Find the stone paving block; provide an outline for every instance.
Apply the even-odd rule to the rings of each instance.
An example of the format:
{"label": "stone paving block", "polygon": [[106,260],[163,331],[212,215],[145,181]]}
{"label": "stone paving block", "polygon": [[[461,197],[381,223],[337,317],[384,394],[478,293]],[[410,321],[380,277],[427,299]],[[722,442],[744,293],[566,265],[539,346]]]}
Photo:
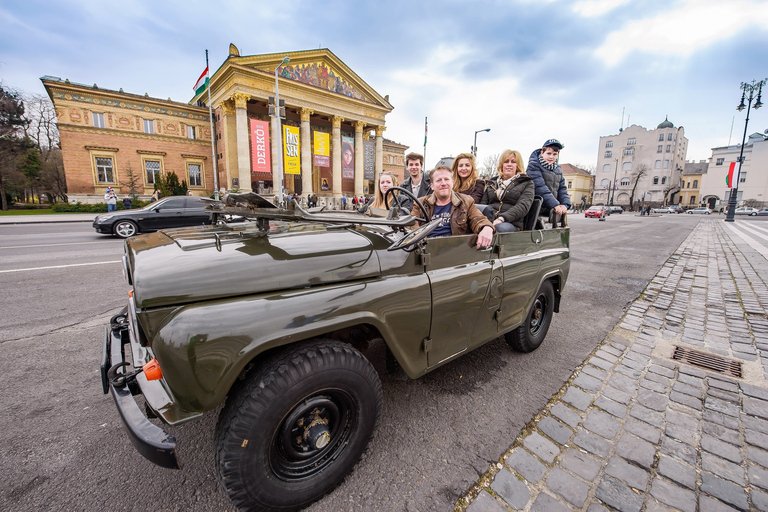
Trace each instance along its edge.
{"label": "stone paving block", "polygon": [[707,409],[734,417],[738,417],[740,410],[738,406],[734,404],[715,398],[711,397],[707,397],[704,401],[704,408]]}
{"label": "stone paving block", "polygon": [[696,512],[696,497],[694,493],[675,484],[671,483],[659,478],[655,478],[652,483],[651,491],[651,495],[661,502],[671,506],[683,512]]}
{"label": "stone paving block", "polygon": [[750,484],[768,490],[768,470],[759,467],[754,465],[749,465],[747,471]]}
{"label": "stone paving block", "polygon": [[686,367],[685,365],[681,365],[681,369],[677,377],[677,381],[686,384],[696,387],[703,388],[704,383],[703,372],[699,372],[702,376],[694,376],[684,372],[682,368],[690,369],[690,367]]}
{"label": "stone paving block", "polygon": [[498,501],[486,491],[481,491],[479,495],[475,498],[467,508],[467,512],[508,512],[507,508]]}
{"label": "stone paving block", "polygon": [[716,476],[702,471],[701,476],[702,483],[700,487],[700,491],[706,493],[742,510],[748,510],[749,508],[747,495],[743,488]]}
{"label": "stone paving block", "polygon": [[637,380],[618,373],[613,373],[609,378],[607,384],[618,389],[632,396],[637,390],[638,384]]}
{"label": "stone paving block", "polygon": [[692,466],[695,466],[697,462],[697,451],[694,447],[665,436],[662,440],[660,452],[665,455],[678,459]]}
{"label": "stone paving block", "polygon": [[610,512],[609,509],[598,503],[591,503],[587,509],[587,512]]}
{"label": "stone paving block", "polygon": [[525,438],[523,442],[524,446],[533,453],[543,460],[551,463],[559,452],[559,448],[552,442],[535,432]]}
{"label": "stone paving block", "polygon": [[592,356],[588,361],[588,363],[597,367],[604,370],[609,371],[613,368],[615,363],[610,362],[598,357]]}
{"label": "stone paving block", "polygon": [[645,376],[645,379],[664,385],[665,389],[669,386],[672,381],[668,378],[659,374],[648,371]]}
{"label": "stone paving block", "polygon": [[739,384],[733,381],[717,378],[713,376],[709,376],[707,380],[710,388],[716,388],[725,391],[736,393],[738,393],[739,389]]}
{"label": "stone paving block", "polygon": [[739,384],[742,391],[745,395],[763,400],[768,400],[768,389],[750,384],[743,382]]}
{"label": "stone paving block", "polygon": [[768,468],[768,451],[762,450],[753,446],[747,446],[747,457],[749,461],[753,462],[762,466]]}
{"label": "stone paving block", "polygon": [[721,458],[706,452],[701,452],[701,464],[702,470],[712,473],[742,486],[746,485],[744,471],[740,466]]}
{"label": "stone paving block", "polygon": [[646,471],[638,467],[627,462],[619,457],[613,456],[609,461],[605,469],[605,473],[613,477],[642,492],[646,490],[651,475]]}
{"label": "stone paving block", "polygon": [[536,498],[530,509],[530,512],[569,512],[569,509],[562,505],[554,498],[545,493],[541,492]]}
{"label": "stone paving block", "polygon": [[699,399],[692,396],[675,391],[671,391],[669,396],[669,400],[676,403],[689,407],[696,410],[702,410],[702,401]]}
{"label": "stone paving block", "polygon": [[673,390],[688,395],[701,399],[702,397],[702,392],[701,388],[692,386],[681,382],[676,382],[673,386]]}
{"label": "stone paving block", "polygon": [[665,456],[660,456],[657,470],[659,474],[692,490],[695,490],[696,480],[696,473],[695,469],[672,458]]}
{"label": "stone paving block", "polygon": [[620,423],[614,418],[608,414],[597,409],[592,409],[588,414],[582,426],[588,430],[599,435],[604,438],[610,440],[614,438],[620,427]]}
{"label": "stone paving block", "polygon": [[747,443],[758,447],[763,449],[768,450],[768,435],[757,431],[751,430],[745,425],[744,436]]}
{"label": "stone paving block", "polygon": [[768,511],[768,494],[765,493],[758,490],[752,490],[751,495],[753,505],[760,511]]}
{"label": "stone paving block", "polygon": [[636,383],[642,373],[643,372],[636,370],[638,369],[633,369],[625,365],[618,365],[614,370],[614,376],[619,374],[624,376],[630,379]]}
{"label": "stone paving block", "polygon": [[643,505],[643,498],[617,479],[609,476],[604,476],[600,481],[595,492],[595,497],[608,505],[622,512],[639,512]]}
{"label": "stone paving block", "polygon": [[581,390],[570,385],[562,399],[562,401],[570,404],[576,408],[583,411],[587,409],[591,403],[593,398],[592,396]]}
{"label": "stone paving block", "polygon": [[557,403],[551,407],[550,412],[551,414],[561,420],[568,425],[575,428],[581,421],[581,417],[579,413],[578,413],[561,403]]}
{"label": "stone paving block", "polygon": [[597,476],[601,468],[601,463],[585,453],[575,448],[569,448],[560,461],[560,466],[566,469],[576,475],[589,482],[593,481]]}
{"label": "stone paving block", "polygon": [[614,363],[618,362],[619,358],[617,355],[612,354],[604,348],[600,348],[595,352],[595,356],[603,359],[609,362]]}
{"label": "stone paving block", "polygon": [[702,421],[702,432],[720,440],[736,446],[741,446],[742,443],[739,437],[739,432],[708,421]]}
{"label": "stone paving block", "polygon": [[699,421],[698,417],[694,416],[693,413],[685,412],[672,409],[668,409],[665,414],[665,418],[668,423],[672,423],[693,431],[698,430],[699,425]]}
{"label": "stone paving block", "polygon": [[705,407],[703,411],[702,418],[704,420],[719,424],[734,430],[739,428],[739,423],[736,417],[735,417],[711,410],[709,410]]}
{"label": "stone paving block", "polygon": [[[667,385],[663,384],[647,378],[642,378],[639,383],[640,387],[648,389],[656,392],[662,394],[666,393],[667,389]],[[654,375],[652,374],[645,374],[648,375]]]}
{"label": "stone paving block", "polygon": [[635,436],[624,433],[616,446],[616,453],[620,456],[627,460],[635,463],[647,469],[651,467],[653,463],[656,450],[655,446]]}
{"label": "stone paving block", "polygon": [[602,381],[606,379],[608,375],[607,372],[596,367],[588,364],[583,367],[582,371],[586,374]]}
{"label": "stone paving block", "polygon": [[[651,362],[651,366],[649,367],[649,371],[663,375],[670,378],[674,377],[677,364],[673,362],[666,359],[652,358]],[[663,372],[662,370],[667,370],[667,372]]]}
{"label": "stone paving block", "polygon": [[512,473],[506,469],[502,469],[497,474],[490,486],[493,491],[514,509],[521,509],[526,506],[530,499],[530,491],[524,482],[519,479]]}
{"label": "stone paving block", "polygon": [[576,507],[583,507],[590,489],[589,486],[580,481],[560,468],[556,467],[551,472],[547,478],[547,488],[551,491],[557,494]]}
{"label": "stone paving block", "polygon": [[637,399],[636,397],[638,403],[652,410],[662,412],[668,407],[669,400],[665,395],[641,388],[638,392]]}
{"label": "stone paving block", "polygon": [[677,512],[676,510],[666,505],[661,503],[654,499],[655,498],[650,497],[647,501],[646,505],[645,512]]}
{"label": "stone paving block", "polygon": [[655,426],[660,426],[663,422],[663,417],[660,413],[651,410],[645,407],[635,404],[630,410],[630,416]]}
{"label": "stone paving block", "polygon": [[637,371],[642,371],[647,364],[633,359],[630,359],[625,356],[622,361],[621,366]]}
{"label": "stone paving block", "polygon": [[719,440],[709,435],[705,434],[701,436],[701,448],[706,451],[724,458],[732,462],[739,464],[742,462],[742,458],[739,448]]}
{"label": "stone paving block", "polygon": [[627,404],[631,401],[632,397],[631,395],[627,393],[609,385],[607,385],[601,390],[601,395],[609,398],[615,401],[623,404]]}
{"label": "stone paving block", "polygon": [[723,400],[737,404],[740,402],[740,397],[738,393],[726,391],[719,389],[710,387],[707,392],[707,395]]}
{"label": "stone paving block", "polygon": [[573,441],[573,444],[587,451],[600,457],[606,457],[611,448],[611,444],[603,439],[591,433],[584,431],[579,431]]}
{"label": "stone paving block", "polygon": [[633,434],[653,444],[658,444],[661,437],[661,429],[650,425],[634,418],[628,418],[624,425],[624,430]]}
{"label": "stone paving block", "polygon": [[528,481],[533,484],[537,483],[543,476],[547,470],[546,466],[541,463],[534,457],[522,448],[517,447],[504,462]]}
{"label": "stone paving block", "polygon": [[602,386],[602,381],[588,375],[582,372],[572,381],[572,385],[577,386],[591,393],[596,393]]}
{"label": "stone paving block", "polygon": [[605,411],[618,418],[622,418],[626,416],[628,410],[626,406],[614,401],[609,399],[604,396],[600,396],[594,401],[594,405]]}
{"label": "stone paving block", "polygon": [[539,430],[560,444],[565,444],[573,433],[573,430],[549,416],[547,416],[540,420],[537,426],[538,426]]}
{"label": "stone paving block", "polygon": [[744,414],[741,414],[740,418],[745,429],[751,430],[759,432],[768,434],[768,421],[755,417]]}
{"label": "stone paving block", "polygon": [[743,398],[743,410],[745,413],[765,419],[768,419],[768,401],[767,401],[747,396]]}
{"label": "stone paving block", "polygon": [[699,512],[737,512],[737,509],[725,504],[722,502],[704,494],[700,494],[698,497],[699,503]]}
{"label": "stone paving block", "polygon": [[671,423],[667,423],[665,430],[666,435],[691,446],[695,446],[698,439],[698,434],[696,431],[690,430],[682,426]]}

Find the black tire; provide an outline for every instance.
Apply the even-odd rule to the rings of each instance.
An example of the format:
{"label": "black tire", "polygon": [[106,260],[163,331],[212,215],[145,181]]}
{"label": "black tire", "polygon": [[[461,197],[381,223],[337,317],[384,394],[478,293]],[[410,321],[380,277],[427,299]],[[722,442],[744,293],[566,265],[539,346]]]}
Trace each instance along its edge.
{"label": "black tire", "polygon": [[136,235],[138,232],[138,228],[136,224],[132,221],[128,220],[121,220],[116,223],[113,228],[113,231],[115,235],[121,238],[127,238]]}
{"label": "black tire", "polygon": [[517,351],[527,353],[534,351],[541,345],[545,338],[553,316],[554,308],[554,290],[551,281],[545,280],[542,284],[526,317],[525,322],[515,329],[505,334],[505,339],[512,348]]}
{"label": "black tire", "polygon": [[338,341],[322,340],[291,347],[268,360],[230,396],[217,424],[215,464],[218,478],[232,502],[241,510],[278,511],[300,510],[335,488],[352,469],[366,449],[378,424],[382,407],[382,389],[378,375],[370,363],[355,349]]}

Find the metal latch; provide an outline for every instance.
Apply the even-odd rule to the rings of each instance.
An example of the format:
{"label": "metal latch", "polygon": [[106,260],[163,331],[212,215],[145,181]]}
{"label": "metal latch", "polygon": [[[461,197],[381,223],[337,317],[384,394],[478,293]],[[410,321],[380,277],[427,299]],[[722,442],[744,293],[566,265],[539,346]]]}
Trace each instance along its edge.
{"label": "metal latch", "polygon": [[429,265],[430,263],[430,254],[428,253],[421,253],[419,254],[420,260],[420,264],[425,267]]}
{"label": "metal latch", "polygon": [[423,349],[425,353],[427,353],[431,350],[432,346],[432,339],[430,338],[425,338],[423,341]]}

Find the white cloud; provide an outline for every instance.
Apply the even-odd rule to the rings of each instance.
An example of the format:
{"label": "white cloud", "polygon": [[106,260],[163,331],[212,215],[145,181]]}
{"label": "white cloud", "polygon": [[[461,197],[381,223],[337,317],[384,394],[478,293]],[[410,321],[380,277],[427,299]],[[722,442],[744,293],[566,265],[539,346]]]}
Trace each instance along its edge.
{"label": "white cloud", "polygon": [[602,15],[630,1],[628,0],[582,0],[573,5],[573,11],[585,17],[593,17]]}
{"label": "white cloud", "polygon": [[661,12],[650,18],[633,21],[616,31],[609,34],[603,45],[595,50],[595,55],[610,65],[615,65],[632,52],[638,50],[646,52],[686,57],[699,49],[748,30],[765,30],[765,21],[768,17],[768,3],[761,1],[740,0],[727,2],[715,1],[688,0],[680,7],[671,11]]}

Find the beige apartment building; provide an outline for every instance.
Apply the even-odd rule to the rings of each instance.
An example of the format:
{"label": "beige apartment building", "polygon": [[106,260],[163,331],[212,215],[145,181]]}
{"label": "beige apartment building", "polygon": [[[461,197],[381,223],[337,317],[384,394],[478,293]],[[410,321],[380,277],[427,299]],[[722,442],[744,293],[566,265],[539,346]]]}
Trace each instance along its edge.
{"label": "beige apartment building", "polygon": [[700,190],[703,178],[707,174],[708,164],[708,160],[702,160],[698,162],[686,162],[684,170],[681,177],[681,190],[679,196],[679,204],[686,208],[696,208],[702,204]]}
{"label": "beige apartment building", "polygon": [[566,182],[567,190],[572,206],[581,208],[583,206],[592,204],[592,196],[594,185],[594,176],[588,171],[566,163],[561,165],[563,176]]}
{"label": "beige apartment building", "polygon": [[[742,206],[748,203],[752,206],[759,207],[768,206],[768,136],[760,133],[754,133],[748,137],[744,147],[744,162],[741,168],[738,186],[737,206]],[[712,148],[712,155],[709,160],[707,173],[703,176],[700,194],[701,198],[700,203],[704,204],[715,210],[724,209],[729,199],[731,190],[727,187],[726,178],[731,164],[738,160],[741,148],[741,144]]]}
{"label": "beige apartment building", "polygon": [[688,143],[683,127],[676,127],[666,118],[656,129],[649,130],[639,125],[634,125],[622,130],[617,134],[600,137],[593,200],[595,204],[613,204],[629,207],[631,203],[636,206],[643,202],[652,206],[674,204],[680,203],[681,178],[685,165]]}

